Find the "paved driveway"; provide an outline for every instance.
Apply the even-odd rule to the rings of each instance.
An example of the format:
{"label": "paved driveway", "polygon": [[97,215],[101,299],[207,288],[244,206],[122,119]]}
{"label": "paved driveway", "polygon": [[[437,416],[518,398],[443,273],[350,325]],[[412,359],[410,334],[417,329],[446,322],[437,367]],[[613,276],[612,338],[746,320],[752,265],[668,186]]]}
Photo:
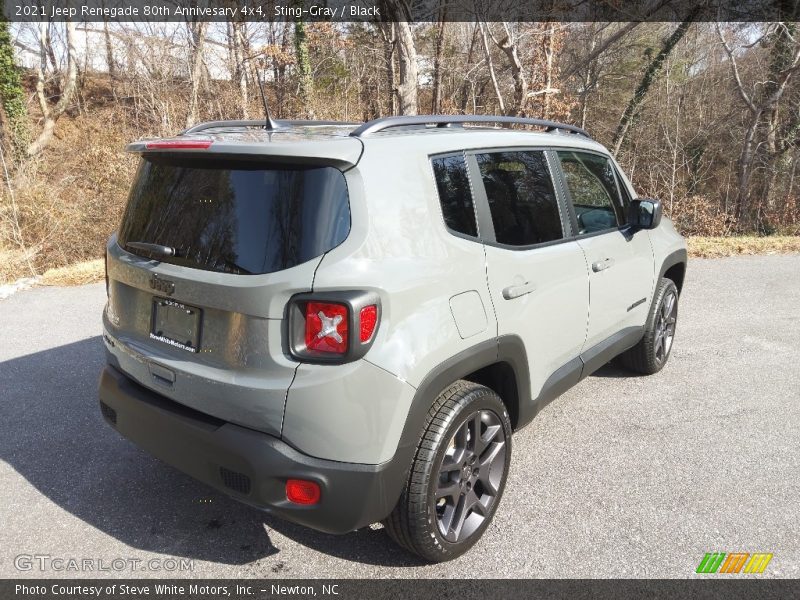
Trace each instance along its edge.
{"label": "paved driveway", "polygon": [[[547,407],[531,425],[515,436],[511,475],[499,512],[483,540],[468,555],[445,565],[423,565],[393,546],[378,527],[335,538],[274,519],[230,500],[144,454],[105,425],[97,410],[95,387],[103,359],[99,320],[104,300],[103,285],[27,290],[0,303],[0,577],[99,575],[90,573],[16,571],[13,560],[20,554],[97,560],[191,558],[196,577],[689,577],[706,551],[774,552],[766,575],[800,578],[800,255],[692,261],[681,305],[678,332],[670,364],[656,377],[633,377],[608,366]],[[160,575],[123,569],[121,576]]]}

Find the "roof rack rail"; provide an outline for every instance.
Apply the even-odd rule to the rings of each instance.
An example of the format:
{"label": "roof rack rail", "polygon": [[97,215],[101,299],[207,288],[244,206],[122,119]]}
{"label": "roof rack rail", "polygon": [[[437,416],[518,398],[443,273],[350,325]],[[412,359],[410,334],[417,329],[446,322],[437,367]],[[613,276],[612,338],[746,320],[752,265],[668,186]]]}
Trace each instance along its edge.
{"label": "roof rack rail", "polygon": [[[267,129],[265,119],[259,119],[257,120],[231,120],[211,121],[198,124],[181,132],[180,135],[187,135],[197,133],[208,129],[225,127],[230,128],[258,128]],[[285,128],[304,126],[356,125],[361,124],[357,122],[351,122],[327,120],[275,120],[274,123],[279,127],[275,131]]]}
{"label": "roof rack rail", "polygon": [[547,120],[505,116],[479,115],[417,115],[413,116],[395,116],[381,118],[367,122],[352,131],[350,135],[354,137],[364,137],[390,128],[407,126],[435,124],[438,129],[468,123],[503,123],[538,126],[544,128],[547,132],[564,131],[584,136],[591,139],[590,135],[583,129],[576,126]]}

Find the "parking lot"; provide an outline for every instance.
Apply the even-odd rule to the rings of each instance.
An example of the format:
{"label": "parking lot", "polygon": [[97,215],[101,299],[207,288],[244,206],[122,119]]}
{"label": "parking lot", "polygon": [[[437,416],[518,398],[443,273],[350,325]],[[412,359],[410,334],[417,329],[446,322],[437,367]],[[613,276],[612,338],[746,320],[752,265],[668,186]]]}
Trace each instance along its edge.
{"label": "parking lot", "polygon": [[[775,554],[764,576],[800,578],[800,255],[691,260],[681,304],[675,346],[668,366],[655,377],[633,377],[609,365],[548,406],[514,441],[511,475],[498,514],[481,542],[463,558],[441,565],[424,565],[392,544],[378,525],[337,538],[276,520],[215,492],[141,452],[104,423],[97,408],[96,383],[103,360],[100,320],[104,299],[103,283],[75,288],[34,288],[0,302],[0,577],[146,576],[239,577],[690,577],[706,552],[767,552]],[[141,561],[140,566],[116,572],[64,572],[32,564],[30,570],[18,571],[20,554],[93,560],[96,567],[118,559]],[[192,570],[171,572],[171,559],[189,559]]]}

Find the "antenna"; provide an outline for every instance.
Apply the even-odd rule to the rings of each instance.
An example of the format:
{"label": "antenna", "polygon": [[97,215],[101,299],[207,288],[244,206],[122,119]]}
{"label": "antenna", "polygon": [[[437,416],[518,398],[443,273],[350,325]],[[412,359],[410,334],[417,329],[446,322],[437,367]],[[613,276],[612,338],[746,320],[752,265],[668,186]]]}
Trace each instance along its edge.
{"label": "antenna", "polygon": [[264,128],[271,131],[279,129],[279,126],[271,117],[266,97],[264,90],[263,81],[260,75],[257,66],[256,69],[256,76],[264,109],[265,119],[265,124]]}

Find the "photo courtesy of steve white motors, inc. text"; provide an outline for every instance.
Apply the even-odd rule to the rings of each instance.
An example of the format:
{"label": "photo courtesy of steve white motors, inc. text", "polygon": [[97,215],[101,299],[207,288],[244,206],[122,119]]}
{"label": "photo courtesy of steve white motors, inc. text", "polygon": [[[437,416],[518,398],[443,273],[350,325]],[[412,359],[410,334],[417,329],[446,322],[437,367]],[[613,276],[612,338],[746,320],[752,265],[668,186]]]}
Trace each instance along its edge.
{"label": "photo courtesy of steve white motors, inc. text", "polygon": [[334,583],[324,584],[296,584],[288,585],[276,584],[262,585],[186,583],[175,584],[171,583],[142,583],[135,584],[119,583],[92,585],[73,584],[67,583],[26,585],[28,584],[15,584],[15,596],[20,597],[28,596],[33,597],[51,596],[62,597],[124,597],[139,598],[143,596],[171,597],[180,596],[217,598],[250,596],[260,593],[275,596],[340,596],[340,586]]}

